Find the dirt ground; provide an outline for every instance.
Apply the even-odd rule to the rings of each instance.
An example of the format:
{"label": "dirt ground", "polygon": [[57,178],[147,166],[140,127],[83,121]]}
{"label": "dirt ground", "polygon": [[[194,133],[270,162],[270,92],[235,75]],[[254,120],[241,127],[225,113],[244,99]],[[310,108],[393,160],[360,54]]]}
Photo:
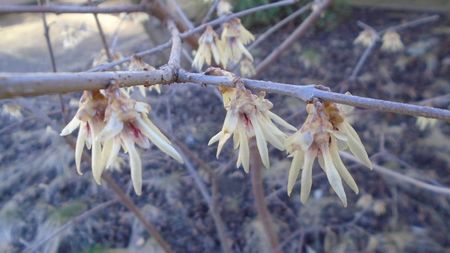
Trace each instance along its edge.
{"label": "dirt ground", "polygon": [[[344,209],[320,169],[315,168],[312,196],[306,206],[300,203],[298,182],[291,197],[285,193],[290,160],[285,153],[272,149],[271,154],[272,169],[264,171],[266,196],[284,252],[416,252],[431,253],[450,252],[450,196],[430,191],[369,170],[345,160],[360,189],[357,196],[346,189],[350,205]],[[386,53],[376,49],[355,82],[347,81],[363,49],[352,44],[360,30],[355,22],[359,20],[381,29],[433,13],[396,12],[382,10],[352,9],[331,11],[318,26],[312,29],[262,75],[262,79],[297,84],[323,84],[338,92],[348,91],[356,95],[414,103],[450,93],[450,20],[444,15],[439,21],[399,32],[406,49],[399,53]],[[0,115],[0,237],[0,252],[22,252],[33,247],[80,214],[115,198],[114,193],[104,185],[98,186],[93,182],[89,163],[83,164],[83,176],[76,175],[72,148],[58,135],[66,119],[61,115],[58,96],[1,101],[1,105],[20,104],[22,117],[16,118],[4,113]],[[208,139],[220,130],[225,113],[220,100],[214,95],[213,88],[190,85],[165,86],[161,95],[153,93],[145,99],[153,107],[152,118],[175,139],[182,142],[211,168],[209,172],[192,162],[208,187],[216,186],[219,208],[234,252],[270,252],[268,241],[256,216],[249,175],[234,167],[235,159],[231,144],[226,145],[219,160],[215,159],[216,146],[207,146]],[[124,162],[121,168],[109,172],[128,193],[150,221],[154,223],[176,252],[221,252],[220,243],[211,214],[193,179],[184,167],[153,148],[140,151],[144,164],[142,197],[137,197],[132,191],[126,154],[121,156]],[[389,169],[434,185],[450,187],[450,125],[443,121],[423,129],[419,128],[414,117],[357,109],[353,116],[353,123],[373,161]],[[162,252],[131,213],[119,203],[113,203],[73,224],[38,248],[36,252]],[[269,98],[274,104],[273,111],[298,127],[305,118],[304,103],[294,98],[269,94]],[[299,23],[294,21],[253,51],[257,63],[289,35]],[[80,94],[65,94],[63,98],[72,118],[76,110],[74,103]],[[126,52],[142,49],[144,38],[140,37],[135,45],[127,39]],[[145,58],[153,65],[164,61],[164,54]],[[79,66],[89,66],[93,58],[91,53]],[[434,106],[450,109],[449,99]],[[257,35],[265,31],[265,27],[249,28]],[[2,58],[0,66],[7,66],[10,59]],[[59,49],[62,61],[65,50]]]}

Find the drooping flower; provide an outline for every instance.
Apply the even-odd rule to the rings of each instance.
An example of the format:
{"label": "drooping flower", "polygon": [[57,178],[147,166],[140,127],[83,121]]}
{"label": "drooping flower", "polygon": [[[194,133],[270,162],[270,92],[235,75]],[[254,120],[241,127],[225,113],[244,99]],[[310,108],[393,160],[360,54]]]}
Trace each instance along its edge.
{"label": "drooping flower", "polygon": [[6,115],[9,115],[15,118],[19,118],[18,119],[23,117],[22,112],[21,113],[22,108],[19,104],[15,104],[7,103],[9,104],[4,104],[2,107],[2,113]]}
{"label": "drooping flower", "polygon": [[222,66],[225,67],[231,62],[235,63],[239,61],[243,55],[252,61],[254,60],[252,56],[244,46],[249,43],[255,39],[252,33],[249,32],[241,23],[240,19],[234,18],[228,22],[224,23],[222,32],[221,36],[220,47],[221,53]]}
{"label": "drooping flower", "polygon": [[105,96],[97,90],[92,92],[88,91],[84,91],[79,103],[79,109],[74,117],[61,132],[60,135],[64,136],[68,135],[78,128],[79,128],[75,151],[75,163],[78,174],[82,174],[80,167],[82,154],[85,145],[92,153],[92,162],[91,166],[93,175],[96,182],[100,184],[101,174],[103,170],[101,162],[100,164],[101,148],[101,144],[97,137],[104,126],[104,116],[107,104],[107,100]]}
{"label": "drooping flower", "polygon": [[103,143],[103,149],[101,155],[101,166],[107,168],[113,166],[116,157],[121,147],[129,156],[132,182],[136,194],[140,195],[142,186],[142,163],[138,152],[135,146],[135,144],[142,148],[146,149],[150,147],[150,141],[162,151],[181,163],[183,163],[182,157],[171,144],[171,143],[151,121],[147,115],[150,110],[150,105],[136,101],[128,97],[128,95],[119,89],[112,89],[108,91],[108,106],[105,112],[105,126],[96,139]]}
{"label": "drooping flower", "polygon": [[232,10],[232,6],[228,1],[224,0],[219,0],[218,4],[217,5],[217,14],[219,17],[225,15],[231,14]]}
{"label": "drooping flower", "polygon": [[354,44],[358,44],[363,46],[368,47],[370,46],[377,41],[378,37],[377,33],[372,29],[368,28],[367,28],[360,32],[360,33],[354,41]]}
{"label": "drooping flower", "polygon": [[[155,68],[149,64],[145,62],[144,62],[142,58],[137,56],[133,56],[130,62],[128,69],[130,71],[150,71],[155,70]],[[138,88],[142,96],[145,97],[146,95],[146,86],[142,85],[137,86],[128,87],[127,90],[129,92],[133,90],[136,87]],[[159,95],[161,92],[161,86],[160,84],[156,84],[148,87],[148,90],[151,91],[155,89]]]}
{"label": "drooping flower", "polygon": [[201,70],[205,62],[208,66],[212,64],[211,58],[213,58],[216,63],[220,65],[220,53],[217,45],[219,42],[219,38],[218,36],[211,26],[207,26],[205,31],[199,39],[199,46],[193,61],[192,66],[198,70]]}
{"label": "drooping flower", "polygon": [[431,128],[437,124],[438,122],[438,120],[436,119],[421,117],[417,117],[416,124],[422,132],[423,131],[429,127]]}
{"label": "drooping flower", "polygon": [[288,152],[293,158],[289,173],[287,191],[289,196],[301,169],[301,200],[304,204],[309,197],[312,184],[312,170],[315,159],[318,158],[319,164],[324,171],[331,186],[341,200],[344,206],[347,206],[347,201],[342,182],[342,178],[350,188],[357,194],[359,190],[353,178],[342,161],[339,154],[339,149],[347,146],[356,158],[362,162],[367,167],[372,168],[372,165],[361,141],[356,132],[343,116],[345,108],[339,109],[334,103],[328,102],[322,102],[316,101],[307,105],[307,111],[308,115],[306,121],[298,131],[287,139],[286,144],[286,148]]}
{"label": "drooping flower", "polygon": [[287,135],[280,130],[273,122],[287,129],[295,130],[295,128],[278,116],[270,111],[273,106],[271,102],[264,98],[265,94],[261,93],[257,95],[253,94],[242,85],[236,88],[226,87],[220,87],[223,98],[223,103],[226,110],[226,114],[222,130],[210,139],[208,146],[218,141],[217,156],[219,156],[223,146],[231,136],[233,137],[234,149],[239,149],[238,157],[236,167],[243,166],[245,172],[249,172],[249,139],[255,137],[258,150],[263,164],[266,168],[270,168],[267,141],[279,150],[284,150],[283,144]]}
{"label": "drooping flower", "polygon": [[240,70],[241,76],[246,77],[251,77],[255,75],[256,73],[253,63],[250,59],[244,56],[242,60],[240,62]]}
{"label": "drooping flower", "polygon": [[401,40],[400,36],[397,32],[393,31],[388,31],[383,35],[382,39],[383,43],[382,44],[382,50],[389,52],[395,52],[400,51],[404,49],[404,46]]}

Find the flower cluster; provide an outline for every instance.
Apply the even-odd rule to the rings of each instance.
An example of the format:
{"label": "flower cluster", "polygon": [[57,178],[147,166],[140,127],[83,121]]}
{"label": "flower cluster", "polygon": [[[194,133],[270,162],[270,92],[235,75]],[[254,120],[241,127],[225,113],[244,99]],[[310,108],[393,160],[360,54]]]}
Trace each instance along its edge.
{"label": "flower cluster", "polygon": [[368,28],[366,28],[360,33],[354,41],[354,44],[363,45],[361,46],[368,47],[370,46],[377,41],[378,37],[377,33],[372,29]]}
{"label": "flower cluster", "polygon": [[270,167],[267,143],[268,142],[279,150],[285,150],[284,143],[287,136],[274,123],[294,131],[297,129],[269,110],[273,107],[271,102],[263,97],[266,95],[262,93],[255,95],[238,83],[237,88],[227,87],[220,87],[223,98],[223,103],[226,110],[226,114],[222,130],[210,139],[208,146],[218,141],[217,156],[219,156],[223,146],[231,136],[233,137],[234,149],[239,149],[238,157],[236,167],[242,166],[245,172],[249,172],[249,140],[255,136],[258,150],[263,164],[266,168]]}
{"label": "flower cluster", "polygon": [[193,61],[193,67],[199,70],[203,67],[204,63],[210,66],[212,62],[211,58],[213,58],[216,64],[226,68],[233,63],[237,63],[242,59],[244,59],[247,66],[253,62],[253,58],[252,56],[245,46],[249,43],[254,40],[254,36],[242,25],[240,19],[235,18],[223,24],[223,28],[220,39],[211,26],[208,26],[205,31],[199,39],[199,47]]}
{"label": "flower cluster", "polygon": [[289,173],[287,191],[289,196],[301,169],[301,202],[306,202],[309,197],[312,184],[312,170],[315,159],[318,158],[319,164],[325,173],[331,186],[341,200],[345,207],[347,204],[346,195],[343,187],[342,178],[355,193],[358,193],[358,188],[353,178],[342,161],[339,155],[339,150],[348,147],[355,157],[368,167],[372,169],[372,165],[361,141],[356,132],[344,117],[346,107],[339,107],[335,104],[330,102],[319,102],[317,100],[307,105],[307,119],[298,131],[287,139],[286,144],[286,149],[293,158]]}
{"label": "flower cluster", "polygon": [[400,36],[397,32],[393,31],[388,31],[383,35],[382,39],[383,43],[382,44],[382,50],[389,52],[395,52],[400,51],[404,49],[404,46],[401,40]]}
{"label": "flower cluster", "polygon": [[95,181],[100,185],[102,174],[105,168],[112,167],[121,148],[129,155],[132,182],[135,192],[140,196],[142,185],[142,163],[138,152],[135,146],[136,144],[140,147],[146,149],[150,147],[150,141],[164,152],[181,163],[183,163],[183,159],[170,142],[152,122],[147,116],[150,111],[150,106],[144,103],[133,100],[122,89],[112,88],[104,92],[97,91],[91,92],[85,91],[80,101],[78,110],[75,116],[67,126],[62,130],[61,135],[67,135],[79,128],[78,136],[76,144],[75,157],[77,172],[81,174],[80,166],[82,152],[85,146],[92,151],[92,171]]}

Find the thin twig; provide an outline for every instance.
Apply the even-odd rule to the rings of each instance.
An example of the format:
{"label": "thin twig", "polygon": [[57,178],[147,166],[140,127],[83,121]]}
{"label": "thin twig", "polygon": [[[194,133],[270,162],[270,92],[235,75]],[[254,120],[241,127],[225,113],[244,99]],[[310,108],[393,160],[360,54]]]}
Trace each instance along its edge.
{"label": "thin twig", "polygon": [[284,42],[274,50],[261,62],[260,62],[256,68],[256,75],[260,74],[276,60],[295,42],[301,37],[305,34],[309,27],[311,27],[314,22],[319,19],[323,11],[331,4],[332,0],[323,0],[320,4],[316,6],[311,14],[301,23],[299,27],[295,29],[289,37],[283,41]]}
{"label": "thin twig", "polygon": [[73,225],[82,221],[90,217],[100,211],[118,202],[118,199],[114,199],[100,204],[84,212],[78,216],[72,219],[49,234],[43,239],[39,240],[37,243],[32,245],[24,250],[24,253],[31,253],[37,250],[44,244],[49,241],[56,236],[69,228]]}
{"label": "thin twig", "polygon": [[139,209],[134,203],[122,190],[117,184],[111,176],[105,173],[104,173],[102,177],[107,183],[111,189],[115,192],[120,200],[138,219],[144,226],[149,233],[157,242],[166,253],[171,253],[173,251],[170,246],[165,240],[154,225],[148,221]]}
{"label": "thin twig", "polygon": [[[42,13],[42,19],[44,31],[44,35],[46,40],[46,42],[50,57],[52,69],[52,71],[56,73],[57,69],[56,62],[52,45],[50,37],[50,31],[49,27],[45,13]],[[63,118],[64,121],[67,122],[67,115],[62,95],[58,93],[58,97],[60,104],[61,111]],[[38,5],[43,6],[42,0],[38,0]]]}
{"label": "thin twig", "polygon": [[[95,13],[93,14],[98,30],[103,46],[105,53],[109,62],[110,62],[114,59],[113,58],[109,49],[108,43],[106,39],[106,37],[100,22],[97,13]],[[88,0],[88,3],[92,3],[92,0]]]}
{"label": "thin twig", "polygon": [[278,238],[272,218],[268,209],[266,200],[265,198],[262,172],[263,168],[254,138],[251,141],[250,149],[251,165],[251,173],[252,189],[255,201],[255,205],[259,218],[260,218],[268,239],[269,239],[273,252],[280,253],[282,252],[282,248],[280,246]]}
{"label": "thin twig", "polygon": [[313,3],[308,3],[297,10],[273,26],[272,26],[262,34],[258,36],[258,38],[247,48],[249,49],[253,49],[275,32],[279,30],[279,29],[299,16],[311,8],[312,4]]}
{"label": "thin twig", "polygon": [[149,5],[120,5],[104,7],[90,6],[84,6],[62,5],[47,5],[43,6],[33,5],[12,5],[2,4],[0,7],[0,14],[13,13],[54,13],[58,14],[67,13],[119,13],[126,12],[124,13],[137,12],[145,12],[149,10]]}
{"label": "thin twig", "polygon": [[[373,164],[373,168],[375,171],[397,180],[397,181],[404,182],[411,184],[422,189],[437,193],[446,195],[450,195],[450,188],[446,187],[438,186],[429,184],[422,181],[402,174],[394,171],[394,170],[389,169],[377,164]],[[357,163],[361,164],[361,162],[351,155],[345,152],[340,152],[341,156],[347,159]]]}
{"label": "thin twig", "polygon": [[181,53],[181,49],[182,49],[181,45],[181,41],[179,32],[175,24],[172,20],[168,20],[168,28],[171,32],[171,36],[172,46],[168,63],[168,65],[174,67],[174,68],[178,68],[180,67]]}
{"label": "thin twig", "polygon": [[211,5],[203,19],[202,18],[201,24],[203,24],[207,22],[212,15],[213,13],[216,9],[219,3],[219,0],[214,0],[214,1]]}

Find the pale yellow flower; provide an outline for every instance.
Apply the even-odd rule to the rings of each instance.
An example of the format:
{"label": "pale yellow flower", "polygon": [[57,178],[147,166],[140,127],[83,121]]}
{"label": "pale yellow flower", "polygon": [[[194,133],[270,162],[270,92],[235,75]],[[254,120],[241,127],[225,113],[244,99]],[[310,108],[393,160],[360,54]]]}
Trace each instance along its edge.
{"label": "pale yellow flower", "polygon": [[242,86],[237,88],[225,87],[221,87],[221,92],[223,96],[223,100],[224,106],[227,111],[222,130],[210,139],[208,146],[218,141],[217,156],[219,156],[223,146],[232,135],[235,149],[239,149],[238,157],[236,167],[243,166],[245,172],[249,172],[249,138],[256,137],[257,147],[263,164],[266,168],[270,167],[267,143],[268,142],[280,150],[284,150],[283,144],[285,140],[286,136],[273,122],[290,130],[295,130],[295,128],[278,116],[270,111],[273,106],[271,102],[264,98],[264,92],[256,96]]}
{"label": "pale yellow flower", "polygon": [[375,43],[378,38],[378,36],[374,30],[369,28],[365,29],[361,32],[360,33],[354,41],[354,44],[358,44],[363,46],[368,47]]}
{"label": "pale yellow flower", "polygon": [[96,182],[100,184],[101,173],[103,169],[100,162],[101,150],[101,143],[96,138],[104,126],[104,115],[107,104],[107,98],[98,91],[84,91],[79,103],[79,108],[75,116],[60,133],[61,136],[65,136],[71,134],[75,129],[79,128],[75,151],[75,163],[78,174],[82,174],[80,167],[82,154],[85,145],[92,153],[92,162],[91,166],[93,175]]}
{"label": "pale yellow flower", "polygon": [[302,170],[301,181],[301,200],[304,204],[309,197],[312,184],[312,170],[315,159],[318,158],[319,164],[324,171],[331,186],[341,200],[344,206],[347,206],[347,201],[342,182],[342,178],[354,192],[358,193],[358,188],[353,178],[342,161],[339,155],[339,149],[348,146],[350,150],[358,160],[371,169],[372,165],[368,157],[364,147],[356,132],[346,120],[336,105],[332,103],[316,101],[307,105],[307,110],[308,116],[302,127],[294,134],[286,139],[286,149],[293,158],[289,173],[287,191],[289,196],[301,169]]}
{"label": "pale yellow flower", "polygon": [[251,77],[255,75],[256,73],[255,69],[253,65],[253,63],[250,58],[244,57],[243,58],[240,63],[240,70],[241,76],[246,77]]}
{"label": "pale yellow flower", "polygon": [[[128,69],[130,71],[150,71],[155,70],[155,68],[149,64],[145,62],[144,62],[142,58],[137,56],[133,56],[130,62]],[[146,95],[146,86],[142,85],[137,85],[139,86],[134,86],[126,88],[128,92],[130,92],[136,87],[138,88],[140,93],[144,98]],[[160,84],[156,84],[148,87],[148,90],[151,91],[155,89],[159,95],[161,92],[161,86]]]}
{"label": "pale yellow flower", "polygon": [[220,53],[217,44],[219,40],[218,36],[211,26],[207,26],[206,30],[198,40],[199,46],[193,61],[192,66],[198,70],[201,70],[205,62],[209,67],[212,63],[211,58],[213,58],[216,63],[220,65]]}
{"label": "pale yellow flower", "polygon": [[108,91],[108,106],[105,112],[105,120],[106,124],[95,140],[103,142],[103,148],[100,161],[103,169],[113,166],[120,148],[124,149],[129,155],[132,182],[136,194],[140,195],[142,186],[142,163],[138,152],[135,146],[135,144],[142,148],[146,149],[150,147],[150,141],[162,151],[178,161],[178,162],[183,163],[182,157],[171,144],[171,143],[151,121],[147,115],[150,110],[150,106],[144,103],[133,100],[119,89],[113,89]]}
{"label": "pale yellow flower", "polygon": [[22,108],[20,105],[16,104],[4,104],[2,107],[2,111],[5,115],[9,115],[15,118],[22,118],[23,116],[21,112]]}
{"label": "pale yellow flower", "polygon": [[253,57],[248,51],[245,46],[246,45],[255,39],[252,33],[251,33],[243,26],[238,18],[234,18],[228,22],[224,23],[222,32],[221,37],[220,46],[222,65],[223,67],[227,67],[228,63],[232,62],[234,63],[239,61],[243,55],[252,61],[253,61]]}
{"label": "pale yellow flower", "polygon": [[404,49],[404,46],[401,40],[400,36],[397,32],[393,31],[387,31],[383,36],[382,41],[383,41],[381,49],[388,52],[395,52],[400,51]]}
{"label": "pale yellow flower", "polygon": [[217,14],[219,17],[225,15],[231,14],[232,10],[232,6],[228,1],[224,0],[220,0],[217,6]]}
{"label": "pale yellow flower", "polygon": [[431,127],[435,126],[438,122],[438,120],[436,119],[421,117],[417,117],[416,124],[419,128],[422,132],[423,131],[429,127],[431,128]]}

